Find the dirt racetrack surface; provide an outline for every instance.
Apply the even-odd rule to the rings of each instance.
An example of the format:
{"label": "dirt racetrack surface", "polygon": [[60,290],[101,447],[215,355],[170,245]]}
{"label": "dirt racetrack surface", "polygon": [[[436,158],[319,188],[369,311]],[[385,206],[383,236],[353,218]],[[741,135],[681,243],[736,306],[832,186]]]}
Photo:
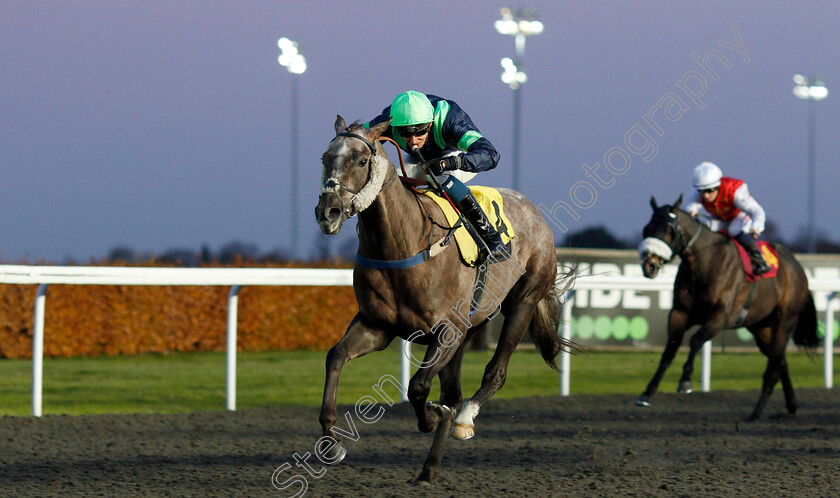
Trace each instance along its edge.
{"label": "dirt racetrack surface", "polygon": [[347,405],[339,408],[340,419],[349,409],[358,433],[358,440],[346,442],[347,458],[337,465],[324,466],[313,455],[307,459],[316,478],[295,465],[293,454],[311,453],[320,435],[317,408],[274,408],[176,415],[0,417],[0,496],[135,496],[292,496],[302,489],[300,478],[283,491],[272,486],[272,473],[285,462],[293,466],[279,475],[279,483],[299,475],[306,477],[308,496],[836,496],[840,495],[840,390],[798,389],[800,408],[796,417],[778,417],[784,410],[781,390],[775,391],[760,422],[743,423],[758,397],[758,391],[697,393],[686,395],[657,393],[650,408],[635,407],[633,395],[546,397],[488,401],[478,417],[476,437],[468,441],[449,440],[440,477],[431,488],[414,488],[410,482],[418,475],[433,436],[417,432],[415,416],[408,405],[385,406],[385,414],[376,424],[364,425]]}

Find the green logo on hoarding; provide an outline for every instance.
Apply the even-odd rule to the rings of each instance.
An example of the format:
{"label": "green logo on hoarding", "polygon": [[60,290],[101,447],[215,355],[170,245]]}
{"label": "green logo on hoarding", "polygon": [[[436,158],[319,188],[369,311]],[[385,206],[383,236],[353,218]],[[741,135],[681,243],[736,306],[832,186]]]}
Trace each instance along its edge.
{"label": "green logo on hoarding", "polygon": [[[832,335],[832,340],[835,341],[840,337],[840,321],[834,319]],[[824,321],[818,321],[817,332],[818,337],[822,340],[825,336],[826,330],[826,325]]]}
{"label": "green logo on hoarding", "polygon": [[573,318],[572,323],[572,335],[581,339],[589,339],[592,337],[594,329],[594,321],[590,316],[586,315],[577,318]]}
{"label": "green logo on hoarding", "polygon": [[649,330],[649,325],[647,320],[643,317],[639,316],[636,316],[631,319],[629,323],[630,327],[630,336],[633,340],[640,341],[646,338],[648,334]]}
{"label": "green logo on hoarding", "polygon": [[646,318],[639,316],[629,318],[625,316],[619,316],[612,318],[605,316],[594,318],[588,315],[573,317],[570,324],[572,336],[579,339],[588,340],[594,338],[603,341],[614,339],[620,341],[625,341],[628,337],[635,341],[641,341],[648,337],[649,331],[649,324]]}
{"label": "green logo on hoarding", "polygon": [[596,318],[594,322],[595,337],[600,340],[604,341],[609,339],[612,335],[612,321],[609,317],[601,316]]}
{"label": "green logo on hoarding", "polygon": [[627,317],[623,316],[618,316],[613,320],[612,327],[613,337],[617,340],[621,341],[626,339],[630,334],[630,321]]}

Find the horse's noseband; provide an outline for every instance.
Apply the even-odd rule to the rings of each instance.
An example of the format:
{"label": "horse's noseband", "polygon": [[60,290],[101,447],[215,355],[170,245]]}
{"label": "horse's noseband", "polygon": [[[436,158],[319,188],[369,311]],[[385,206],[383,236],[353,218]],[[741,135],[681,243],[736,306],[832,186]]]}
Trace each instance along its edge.
{"label": "horse's noseband", "polygon": [[[358,190],[354,190],[341,184],[335,179],[331,178],[326,181],[322,189],[322,193],[332,193],[337,197],[341,207],[341,211],[349,218],[355,216],[356,213],[353,213],[353,203],[359,191]],[[338,193],[339,189],[350,192],[352,195],[346,204]]]}

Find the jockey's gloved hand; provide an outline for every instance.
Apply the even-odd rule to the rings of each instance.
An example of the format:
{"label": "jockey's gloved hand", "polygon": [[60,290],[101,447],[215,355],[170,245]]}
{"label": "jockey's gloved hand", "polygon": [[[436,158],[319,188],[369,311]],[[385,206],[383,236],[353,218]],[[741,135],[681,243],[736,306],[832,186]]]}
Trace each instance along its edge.
{"label": "jockey's gloved hand", "polygon": [[443,172],[448,171],[456,170],[460,168],[461,164],[460,156],[447,156],[428,161],[427,167],[432,174],[436,176],[441,175]]}

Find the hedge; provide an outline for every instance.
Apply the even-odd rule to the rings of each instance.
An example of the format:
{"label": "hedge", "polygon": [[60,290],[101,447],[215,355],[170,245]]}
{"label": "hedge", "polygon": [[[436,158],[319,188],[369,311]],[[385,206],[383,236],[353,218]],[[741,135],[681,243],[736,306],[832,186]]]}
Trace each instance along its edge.
{"label": "hedge", "polygon": [[[54,285],[47,292],[44,351],[45,356],[86,356],[189,351],[220,351],[225,349],[228,286],[144,286]],[[244,286],[239,293],[238,320],[238,351],[328,349],[340,339],[358,309],[352,287],[260,286]],[[0,284],[0,358],[30,358],[32,350],[32,329],[36,286]],[[229,267],[252,267],[283,268],[305,266],[280,263],[244,263],[240,261]],[[349,268],[347,264],[316,263],[308,267],[333,268]],[[170,266],[165,264],[146,263],[138,266]]]}

